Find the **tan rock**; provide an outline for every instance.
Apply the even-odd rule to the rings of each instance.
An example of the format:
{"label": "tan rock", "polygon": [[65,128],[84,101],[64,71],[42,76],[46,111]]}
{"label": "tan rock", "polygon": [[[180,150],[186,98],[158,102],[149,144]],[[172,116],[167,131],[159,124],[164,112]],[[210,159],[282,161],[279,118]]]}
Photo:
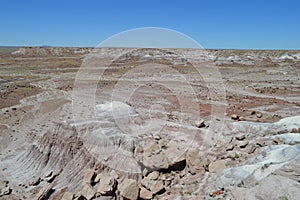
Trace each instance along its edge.
{"label": "tan rock", "polygon": [[159,172],[158,171],[154,171],[150,173],[149,173],[147,177],[152,180],[157,180],[159,177]]}
{"label": "tan rock", "polygon": [[265,141],[264,140],[260,138],[260,139],[257,140],[256,144],[261,147],[265,146]]}
{"label": "tan rock", "polygon": [[38,192],[37,196],[37,200],[44,200],[49,199],[50,196],[54,190],[53,189],[51,184],[47,184]]}
{"label": "tan rock", "polygon": [[251,144],[247,146],[246,149],[247,153],[250,154],[254,153],[256,149],[256,146],[253,144]]}
{"label": "tan rock", "polygon": [[97,174],[94,180],[94,183],[98,183],[100,181],[102,174]]}
{"label": "tan rock", "polygon": [[232,114],[231,117],[231,119],[235,120],[239,120],[239,116],[235,114]]}
{"label": "tan rock", "polygon": [[162,180],[152,180],[148,177],[144,177],[146,178],[142,179],[141,183],[146,189],[150,190],[153,195],[154,195],[163,190],[164,189],[164,185]]}
{"label": "tan rock", "polygon": [[216,161],[215,161],[211,163],[210,162],[209,168],[209,172],[222,172],[225,168],[226,170],[226,166],[225,162],[226,164],[225,160],[218,160]]}
{"label": "tan rock", "polygon": [[93,197],[94,199],[95,193],[95,192],[92,187],[88,184],[87,183],[85,184],[84,185],[80,193],[80,194],[88,200],[92,199]]}
{"label": "tan rock", "polygon": [[205,172],[205,170],[201,159],[199,155],[199,150],[195,148],[190,148],[186,153],[186,160],[189,172],[192,174],[200,173],[204,174]]}
{"label": "tan rock", "polygon": [[205,120],[204,119],[200,119],[196,121],[195,122],[195,126],[198,128],[202,128],[206,126],[205,124]]}
{"label": "tan rock", "polygon": [[39,185],[41,181],[42,181],[40,177],[36,178],[28,184],[30,185],[28,186],[35,186]]}
{"label": "tan rock", "polygon": [[73,200],[74,196],[73,194],[69,192],[65,192],[61,199],[62,200]]}
{"label": "tan rock", "polygon": [[9,186],[8,185],[8,181],[2,181],[0,184],[0,197],[4,196],[5,195],[9,195],[11,192],[11,190]]}
{"label": "tan rock", "polygon": [[291,133],[298,133],[298,129],[296,128],[292,128]]}
{"label": "tan rock", "polygon": [[257,113],[256,117],[258,118],[262,118],[263,114],[262,116],[262,113]]}
{"label": "tan rock", "polygon": [[153,196],[151,192],[143,187],[141,187],[140,194],[140,198],[143,199],[152,199]]}
{"label": "tan rock", "polygon": [[246,148],[246,147],[249,143],[249,141],[238,141],[237,144],[239,147],[240,148]]}
{"label": "tan rock", "polygon": [[114,193],[116,185],[116,181],[115,178],[110,175],[106,173],[102,175],[100,179],[100,183],[98,187],[97,192],[98,192],[103,195],[110,195]]}
{"label": "tan rock", "polygon": [[94,182],[94,178],[95,180],[96,175],[95,171],[92,169],[87,169],[86,171],[85,169],[83,183],[93,184]]}
{"label": "tan rock", "polygon": [[131,200],[135,200],[138,199],[139,193],[139,189],[137,183],[137,181],[132,179],[128,179],[126,178],[125,180],[121,182],[118,186],[118,190],[120,191],[120,195],[126,198]]}
{"label": "tan rock", "polygon": [[246,138],[245,134],[238,134],[235,138],[238,140],[242,140],[246,139]]}

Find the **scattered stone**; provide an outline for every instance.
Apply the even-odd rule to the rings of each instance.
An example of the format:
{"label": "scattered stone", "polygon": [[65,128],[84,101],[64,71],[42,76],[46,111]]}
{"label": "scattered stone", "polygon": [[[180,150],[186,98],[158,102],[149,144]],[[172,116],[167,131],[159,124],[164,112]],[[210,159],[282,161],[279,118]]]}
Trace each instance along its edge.
{"label": "scattered stone", "polygon": [[73,200],[74,196],[73,194],[69,192],[65,192],[61,199],[62,200]]}
{"label": "scattered stone", "polygon": [[239,117],[240,122],[241,121],[245,121],[246,119],[243,117]]}
{"label": "scattered stone", "polygon": [[256,116],[258,118],[262,118],[263,114],[262,116],[262,113],[257,113]]}
{"label": "scattered stone", "polygon": [[251,111],[251,115],[255,115],[256,113],[256,111]]}
{"label": "scattered stone", "polygon": [[11,193],[11,189],[8,185],[8,181],[2,181],[0,185],[0,197],[4,196],[5,195],[9,195]]}
{"label": "scattered stone", "polygon": [[87,169],[84,174],[84,176],[83,183],[87,183],[92,185],[94,182],[94,178],[95,180],[96,175],[95,171],[92,169]]}
{"label": "scattered stone", "polygon": [[240,134],[235,137],[237,140],[242,140],[246,139],[246,138],[245,134]]}
{"label": "scattered stone", "polygon": [[98,186],[97,192],[98,192],[102,195],[112,195],[114,193],[116,186],[116,182],[115,178],[110,175],[106,173],[102,175],[100,181],[99,188]]}
{"label": "scattered stone", "polygon": [[158,140],[160,140],[162,138],[158,135],[153,135],[153,139]]}
{"label": "scattered stone", "polygon": [[40,181],[41,183],[41,178],[39,177],[37,178],[35,178],[31,183],[30,181],[29,186],[35,186],[39,185]]}
{"label": "scattered stone", "polygon": [[198,128],[202,128],[206,126],[205,121],[204,119],[200,119],[195,122],[195,126]]}
{"label": "scattered stone", "polygon": [[257,145],[261,147],[265,146],[265,141],[262,139],[258,139],[256,143]]}
{"label": "scattered stone", "polygon": [[231,117],[231,119],[235,120],[239,120],[239,116],[235,114],[232,114]]}
{"label": "scattered stone", "polygon": [[47,184],[38,192],[37,196],[37,200],[45,200],[49,199],[50,195],[54,192],[54,189],[53,189],[51,184]]}
{"label": "scattered stone", "polygon": [[273,140],[273,144],[284,144],[284,142],[281,138],[276,136]]}
{"label": "scattered stone", "polygon": [[239,148],[245,148],[249,143],[249,141],[239,141],[238,144]]}
{"label": "scattered stone", "polygon": [[153,196],[151,192],[145,188],[143,187],[141,187],[140,194],[140,198],[145,199],[152,199]]}
{"label": "scattered stone", "polygon": [[192,174],[200,173],[203,174],[205,173],[205,169],[204,168],[203,163],[199,155],[199,150],[195,148],[190,148],[186,153],[186,160],[189,172]]}
{"label": "scattered stone", "polygon": [[44,177],[44,180],[50,183],[51,182],[53,181],[56,176],[53,172],[54,171],[49,171],[51,172],[46,173]]}
{"label": "scattered stone", "polygon": [[225,168],[226,170],[226,167],[225,160],[217,160],[217,161],[210,163],[209,168],[209,172],[222,172]]}
{"label": "scattered stone", "polygon": [[251,154],[255,152],[256,148],[257,147],[253,144],[251,144],[247,146],[246,150],[248,154]]}
{"label": "scattered stone", "polygon": [[146,178],[142,179],[141,183],[146,189],[150,190],[153,195],[154,195],[164,190],[164,188],[165,190],[164,185],[162,180],[155,181],[157,180],[152,180],[148,177],[144,177]]}
{"label": "scattered stone", "polygon": [[232,144],[228,145],[228,147],[226,149],[226,151],[232,151],[234,149],[234,145]]}
{"label": "scattered stone", "polygon": [[125,180],[118,185],[118,190],[120,191],[120,195],[127,199],[134,200],[138,199],[139,193],[139,188],[136,180],[126,178]]}
{"label": "scattered stone", "polygon": [[88,200],[92,200],[90,199],[94,198],[95,194],[95,192],[92,187],[88,184],[87,183],[85,184],[84,185],[80,193],[80,194]]}

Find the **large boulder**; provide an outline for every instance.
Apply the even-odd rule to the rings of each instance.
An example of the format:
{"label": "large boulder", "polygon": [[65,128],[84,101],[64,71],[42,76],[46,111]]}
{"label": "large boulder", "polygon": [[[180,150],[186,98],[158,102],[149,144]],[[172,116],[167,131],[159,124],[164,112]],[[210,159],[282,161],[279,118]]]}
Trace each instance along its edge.
{"label": "large boulder", "polygon": [[120,191],[120,195],[125,198],[127,199],[134,200],[138,199],[139,193],[139,188],[136,180],[126,178],[125,180],[121,182],[118,186],[118,190]]}

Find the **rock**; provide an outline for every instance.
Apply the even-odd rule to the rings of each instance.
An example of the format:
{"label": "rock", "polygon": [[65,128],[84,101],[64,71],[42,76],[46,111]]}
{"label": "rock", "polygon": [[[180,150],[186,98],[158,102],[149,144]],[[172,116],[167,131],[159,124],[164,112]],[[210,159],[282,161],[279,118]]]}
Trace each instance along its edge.
{"label": "rock", "polygon": [[162,138],[158,135],[153,135],[153,139],[158,140],[160,140]]}
{"label": "rock", "polygon": [[258,139],[256,143],[257,145],[261,147],[265,146],[265,141],[262,139]]}
{"label": "rock", "polygon": [[[145,150],[143,154],[143,161],[142,161],[144,166],[151,169],[163,169],[180,170],[184,169],[186,165],[185,154],[185,153],[184,149],[180,149],[180,145],[175,142],[171,141],[167,145],[165,150],[162,150],[158,144],[154,143],[151,144],[150,148],[149,150],[149,146],[145,148]],[[155,147],[157,149],[151,149]]]}
{"label": "rock", "polygon": [[80,194],[88,200],[92,199],[93,197],[94,199],[95,193],[95,192],[91,186],[89,184],[85,183],[80,193]]}
{"label": "rock", "polygon": [[203,174],[205,173],[205,170],[201,159],[200,158],[199,154],[199,150],[195,148],[190,148],[186,153],[186,160],[189,172],[192,174],[200,173]]}
{"label": "rock", "polygon": [[226,149],[226,151],[232,151],[234,149],[234,145],[233,144],[229,144]]}
{"label": "rock", "polygon": [[232,114],[231,117],[231,119],[235,120],[239,120],[239,116],[235,114]]}
{"label": "rock", "polygon": [[73,200],[74,196],[73,194],[69,192],[65,192],[61,199],[62,200]]}
{"label": "rock", "polygon": [[237,140],[242,140],[246,139],[246,138],[245,134],[240,134],[235,137]]}
{"label": "rock", "polygon": [[258,118],[262,118],[263,114],[262,116],[262,113],[257,113],[256,116]]}
{"label": "rock", "polygon": [[100,183],[98,188],[97,191],[98,192],[102,195],[112,195],[114,193],[116,186],[116,182],[115,178],[110,175],[106,173],[102,175],[100,179]]}
{"label": "rock", "polygon": [[54,189],[53,189],[51,184],[47,184],[38,192],[37,196],[37,200],[45,200],[49,199],[50,195],[54,192]]}
{"label": "rock", "polygon": [[94,183],[98,183],[100,181],[101,177],[102,174],[97,174],[94,180]]}
{"label": "rock", "polygon": [[2,181],[0,185],[0,197],[4,196],[5,195],[9,195],[11,192],[11,190],[9,186],[8,185],[8,181]]}
{"label": "rock", "polygon": [[284,144],[283,138],[282,140],[281,138],[276,136],[273,140],[273,144]]}
{"label": "rock", "polygon": [[298,129],[296,128],[292,128],[291,133],[298,133]]}
{"label": "rock", "polygon": [[251,144],[247,146],[246,149],[247,153],[250,154],[254,153],[256,149],[256,146],[253,144]]}
{"label": "rock", "polygon": [[169,167],[167,158],[162,154],[158,154],[154,155],[148,156],[143,156],[143,165],[151,169],[168,169],[168,167]]}
{"label": "rock", "polygon": [[177,143],[173,141],[172,141],[167,145],[167,149],[164,152],[165,155],[167,159],[168,163],[168,169],[175,170],[182,170],[184,169],[186,165],[186,161],[185,150],[180,148],[180,145]]}
{"label": "rock", "polygon": [[256,114],[256,111],[250,111],[252,112],[249,114],[254,115]]}
{"label": "rock", "polygon": [[151,155],[157,154],[157,153],[161,151],[161,148],[159,144],[153,141],[149,141],[151,142],[147,143],[144,149],[144,153]]}
{"label": "rock", "polygon": [[144,168],[142,172],[143,176],[144,177],[148,175],[149,173],[150,172],[146,169],[148,168]]}
{"label": "rock", "polygon": [[152,180],[157,180],[159,177],[159,172],[158,171],[154,171],[150,173],[149,173],[147,177]]}
{"label": "rock", "polygon": [[211,163],[210,162],[209,168],[209,172],[222,172],[225,168],[226,170],[226,167],[225,160],[218,160],[216,161],[215,161]]}
{"label": "rock", "polygon": [[153,196],[151,192],[143,187],[141,187],[140,194],[140,198],[143,199],[152,199]]}
{"label": "rock", "polygon": [[134,200],[138,199],[139,193],[139,188],[136,180],[126,178],[125,180],[118,185],[118,190],[120,191],[120,195],[127,199]]}
{"label": "rock", "polygon": [[246,119],[243,117],[239,117],[240,122],[241,121],[245,121]]}
{"label": "rock", "polygon": [[164,185],[162,180],[152,180],[148,177],[144,177],[146,178],[142,179],[141,183],[146,189],[150,190],[153,195],[154,195],[164,190]]}
{"label": "rock", "polygon": [[51,182],[53,181],[56,176],[56,175],[53,171],[49,171],[51,172],[46,173],[44,177],[44,180],[50,183]]}
{"label": "rock", "polygon": [[92,169],[87,169],[84,174],[84,176],[83,183],[87,183],[93,185],[95,177],[96,177],[96,174],[94,170]]}
{"label": "rock", "polygon": [[206,126],[205,121],[206,120],[200,119],[195,122],[195,126],[198,128],[202,128]]}
{"label": "rock", "polygon": [[39,177],[37,178],[35,178],[31,183],[30,181],[29,186],[35,186],[39,185],[40,181],[41,183],[41,178]]}
{"label": "rock", "polygon": [[245,148],[249,143],[249,141],[240,141],[236,144],[240,147],[238,148]]}

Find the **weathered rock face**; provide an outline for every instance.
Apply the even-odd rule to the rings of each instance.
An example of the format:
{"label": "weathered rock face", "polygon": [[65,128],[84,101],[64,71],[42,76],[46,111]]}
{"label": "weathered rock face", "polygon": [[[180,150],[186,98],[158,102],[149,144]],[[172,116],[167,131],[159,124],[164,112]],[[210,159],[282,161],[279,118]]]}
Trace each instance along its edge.
{"label": "weathered rock face", "polygon": [[126,179],[118,185],[118,190],[120,191],[120,195],[127,199],[134,200],[138,199],[139,193],[139,189],[138,185],[136,181],[132,179]]}
{"label": "weathered rock face", "polygon": [[198,173],[203,174],[205,172],[205,168],[204,167],[203,162],[200,157],[199,152],[199,150],[195,148],[191,148],[190,150],[189,148],[186,154],[186,160],[188,168],[191,174],[195,174]]}

